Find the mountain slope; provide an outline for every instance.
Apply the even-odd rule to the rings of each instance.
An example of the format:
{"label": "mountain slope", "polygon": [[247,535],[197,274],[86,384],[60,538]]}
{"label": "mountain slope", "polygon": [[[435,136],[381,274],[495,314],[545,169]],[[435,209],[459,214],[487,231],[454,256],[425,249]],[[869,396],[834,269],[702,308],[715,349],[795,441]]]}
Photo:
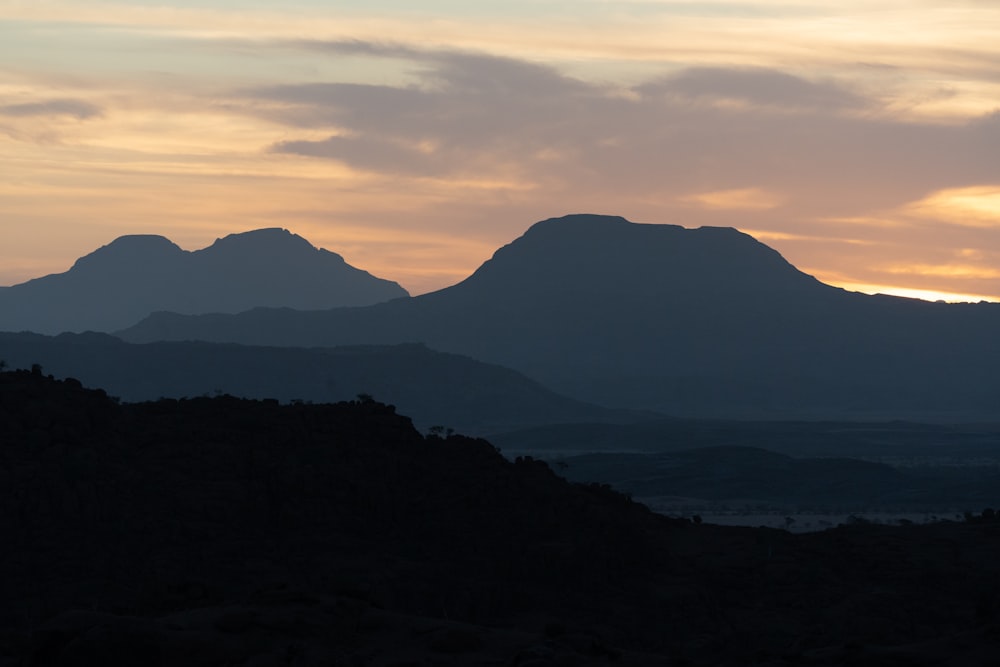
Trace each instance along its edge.
{"label": "mountain slope", "polygon": [[408,295],[398,284],[374,277],[347,264],[340,255],[314,247],[303,238],[281,229],[263,229],[220,238],[208,248],[191,252],[184,251],[164,237],[147,235],[124,236],[78,260],[70,270],[0,289],[0,330],[57,333],[64,331],[111,331],[133,323],[153,312],[165,310],[189,314],[213,312],[234,313],[260,306],[314,309],[370,304]]}
{"label": "mountain slope", "polygon": [[367,307],[306,313],[257,309],[237,316],[181,317],[160,313],[121,334],[132,341],[196,339],[278,345],[318,345],[423,341],[431,347],[514,368],[567,395],[608,405],[647,408],[673,414],[724,417],[860,416],[1000,416],[1000,400],[991,388],[1000,371],[1000,306],[993,304],[936,304],[892,297],[861,295],[825,285],[794,268],[773,250],[736,230],[635,224],[616,217],[579,215],[539,222],[460,284],[432,294]]}
{"label": "mountain slope", "polygon": [[248,346],[197,342],[129,344],[106,334],[64,334],[54,337],[31,334],[0,333],[0,357],[12,368],[27,368],[35,364],[57,377],[73,377],[89,386],[99,386],[127,401],[226,394],[258,399],[271,398],[286,401],[328,402],[354,399],[358,394],[367,393],[406,412],[422,430],[438,425],[478,435],[536,425],[588,421],[620,423],[644,419],[647,415],[605,409],[561,396],[516,372],[453,354],[439,353],[417,344],[309,349]]}

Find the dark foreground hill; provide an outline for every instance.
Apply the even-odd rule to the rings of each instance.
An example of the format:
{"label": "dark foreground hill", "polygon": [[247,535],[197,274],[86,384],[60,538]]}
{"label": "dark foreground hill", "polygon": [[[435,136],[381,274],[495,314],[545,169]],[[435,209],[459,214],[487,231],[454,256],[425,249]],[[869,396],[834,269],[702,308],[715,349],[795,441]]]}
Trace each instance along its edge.
{"label": "dark foreground hill", "polygon": [[605,488],[569,484],[533,460],[505,461],[487,442],[460,437],[423,437],[390,407],[372,401],[292,406],[223,397],[118,405],[99,392],[25,371],[0,373],[0,586],[0,665],[177,664],[410,665],[694,665],[987,664],[1000,648],[1000,531],[991,511],[972,523],[896,528],[860,526],[800,537],[774,530],[721,528],[658,516]]}
{"label": "dark foreground hill", "polygon": [[306,313],[263,309],[232,316],[183,317],[160,313],[121,334],[130,341],[201,339],[275,345],[321,345],[421,341],[433,348],[511,367],[568,396],[609,406],[652,409],[669,415],[738,418],[846,418],[980,419],[1000,416],[1000,397],[994,388],[1000,372],[1000,304],[946,304],[852,293],[823,284],[796,269],[772,249],[733,229],[636,224],[615,217],[579,215],[542,221],[501,250],[462,283],[435,293],[366,307]]}
{"label": "dark foreground hill", "polygon": [[57,378],[73,377],[90,386],[98,386],[128,402],[225,394],[255,399],[272,398],[284,402],[335,402],[366,394],[400,407],[423,430],[438,425],[477,435],[537,425],[589,421],[621,423],[647,418],[647,414],[601,408],[555,394],[517,372],[457,355],[436,352],[418,344],[304,349],[190,342],[129,344],[106,334],[63,334],[54,337],[0,332],[0,357],[11,367],[27,368],[37,364]]}
{"label": "dark foreground hill", "polygon": [[68,331],[111,331],[125,327],[156,311],[166,310],[187,314],[210,313],[235,313],[261,306],[315,309],[371,304],[409,295],[396,283],[380,279],[347,264],[339,254],[316,248],[299,236],[282,229],[264,229],[222,237],[206,248],[189,253],[162,236],[146,235],[123,236],[78,260],[70,270],[9,287],[0,287],[0,331],[29,331],[52,334]]}

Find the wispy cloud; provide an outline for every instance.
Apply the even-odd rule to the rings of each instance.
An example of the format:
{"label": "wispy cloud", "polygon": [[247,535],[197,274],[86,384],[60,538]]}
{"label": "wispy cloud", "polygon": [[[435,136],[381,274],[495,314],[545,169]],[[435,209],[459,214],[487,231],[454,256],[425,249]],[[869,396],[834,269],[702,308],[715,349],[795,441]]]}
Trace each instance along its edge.
{"label": "wispy cloud", "polygon": [[680,197],[679,201],[711,209],[736,210],[764,210],[776,208],[782,204],[784,200],[782,196],[757,188],[740,188],[699,193]]}
{"label": "wispy cloud", "polygon": [[944,189],[906,206],[904,212],[910,215],[963,226],[984,227],[1000,231],[1000,182],[994,185]]}
{"label": "wispy cloud", "polygon": [[822,110],[863,109],[873,106],[874,101],[852,91],[847,87],[828,81],[812,81],[780,71],[758,67],[750,68],[694,67],[653,82],[637,86],[636,90],[644,96],[666,96],[721,105],[734,104],[766,108],[784,113],[805,110]]}
{"label": "wispy cloud", "polygon": [[72,99],[53,99],[49,100],[12,104],[0,105],[0,116],[19,117],[54,116],[68,116],[83,120],[100,116],[103,112],[99,107],[84,101]]}

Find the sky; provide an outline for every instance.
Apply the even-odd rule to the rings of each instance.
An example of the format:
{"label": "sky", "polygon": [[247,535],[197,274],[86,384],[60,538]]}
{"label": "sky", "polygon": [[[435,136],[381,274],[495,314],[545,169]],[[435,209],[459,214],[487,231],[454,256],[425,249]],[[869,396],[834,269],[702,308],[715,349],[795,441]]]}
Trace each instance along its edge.
{"label": "sky", "polygon": [[634,222],[737,227],[779,251],[795,266],[828,283],[855,290],[950,300],[1000,300],[1000,4],[995,0],[701,0],[544,0],[188,1],[0,0],[0,286],[68,269],[77,258],[125,234],[160,234],[193,251],[227,234],[265,227],[284,227],[417,295],[456,283],[538,220],[573,213],[621,214]]}

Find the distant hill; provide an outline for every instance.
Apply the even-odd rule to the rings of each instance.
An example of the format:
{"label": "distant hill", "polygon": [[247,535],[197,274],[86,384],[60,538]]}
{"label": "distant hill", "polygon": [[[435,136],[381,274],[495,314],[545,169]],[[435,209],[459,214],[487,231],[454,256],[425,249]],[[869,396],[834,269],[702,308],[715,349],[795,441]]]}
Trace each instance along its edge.
{"label": "distant hill", "polygon": [[874,510],[947,515],[945,511],[996,506],[1000,495],[1000,424],[923,424],[899,421],[884,422],[810,421],[788,422],[668,419],[630,424],[572,424],[548,425],[490,435],[490,440],[508,456],[531,456],[554,463],[558,473],[573,481],[606,483],[670,514],[683,505],[768,508],[794,513],[804,508],[833,512],[870,512]]}
{"label": "distant hill", "polygon": [[[813,511],[866,513],[874,510],[955,516],[960,511],[996,506],[1000,477],[994,459],[992,464],[969,461],[962,465],[896,467],[874,461],[854,458],[799,458],[751,447],[725,446],[673,452],[616,454],[612,453],[583,454],[554,459],[555,468],[570,481],[606,483],[652,506],[677,507],[696,503],[705,507],[772,508],[794,513],[805,508]],[[665,503],[657,499],[671,499]]]}
{"label": "distant hill", "polygon": [[511,453],[549,459],[580,453],[675,453],[694,448],[752,447],[798,457],[823,458],[863,458],[905,466],[992,465],[992,460],[1000,457],[1000,423],[933,424],[902,421],[749,421],[670,418],[626,424],[554,424],[491,434],[490,440]]}
{"label": "distant hill", "polygon": [[312,309],[365,305],[409,295],[396,283],[377,278],[347,264],[339,254],[313,247],[307,240],[284,229],[262,229],[221,238],[207,248],[189,253],[162,236],[146,235],[123,236],[78,260],[70,270],[0,289],[0,331],[29,331],[52,334],[68,331],[110,331],[126,327],[154,312],[163,310],[187,314],[212,313],[234,313],[261,306]]}
{"label": "distant hill", "polygon": [[31,334],[0,333],[0,357],[12,368],[29,368],[34,364],[58,378],[72,377],[91,387],[101,387],[124,400],[135,401],[228,394],[255,399],[272,398],[282,401],[330,402],[353,399],[362,392],[394,405],[411,416],[422,430],[436,425],[478,435],[545,424],[567,423],[584,420],[620,423],[649,418],[646,414],[602,408],[561,396],[516,372],[457,355],[436,352],[418,344],[305,349],[188,342],[129,344],[104,333],[64,334],[54,337]]}
{"label": "distant hill", "polygon": [[[615,488],[638,497],[673,496],[707,500],[766,504],[783,503],[787,506],[824,507],[834,506],[849,508],[853,511],[894,506],[916,495],[912,489],[924,490],[921,485],[930,486],[926,480],[910,476],[885,464],[846,458],[797,458],[751,447],[730,446],[706,448],[659,454],[592,454],[568,457],[560,461],[563,474],[572,481],[609,483]],[[990,480],[995,483],[999,477],[994,474]]]}
{"label": "distant hill", "polygon": [[319,345],[423,341],[431,347],[514,368],[569,396],[610,406],[644,408],[680,416],[760,418],[992,418],[1000,415],[1000,395],[994,390],[1000,367],[1000,304],[946,304],[847,292],[822,283],[796,269],[772,249],[733,229],[636,224],[619,217],[576,215],[542,221],[496,254],[463,283],[431,294],[359,308],[310,313],[259,309],[235,316],[156,314],[120,334],[131,341],[196,339],[274,345]]}

